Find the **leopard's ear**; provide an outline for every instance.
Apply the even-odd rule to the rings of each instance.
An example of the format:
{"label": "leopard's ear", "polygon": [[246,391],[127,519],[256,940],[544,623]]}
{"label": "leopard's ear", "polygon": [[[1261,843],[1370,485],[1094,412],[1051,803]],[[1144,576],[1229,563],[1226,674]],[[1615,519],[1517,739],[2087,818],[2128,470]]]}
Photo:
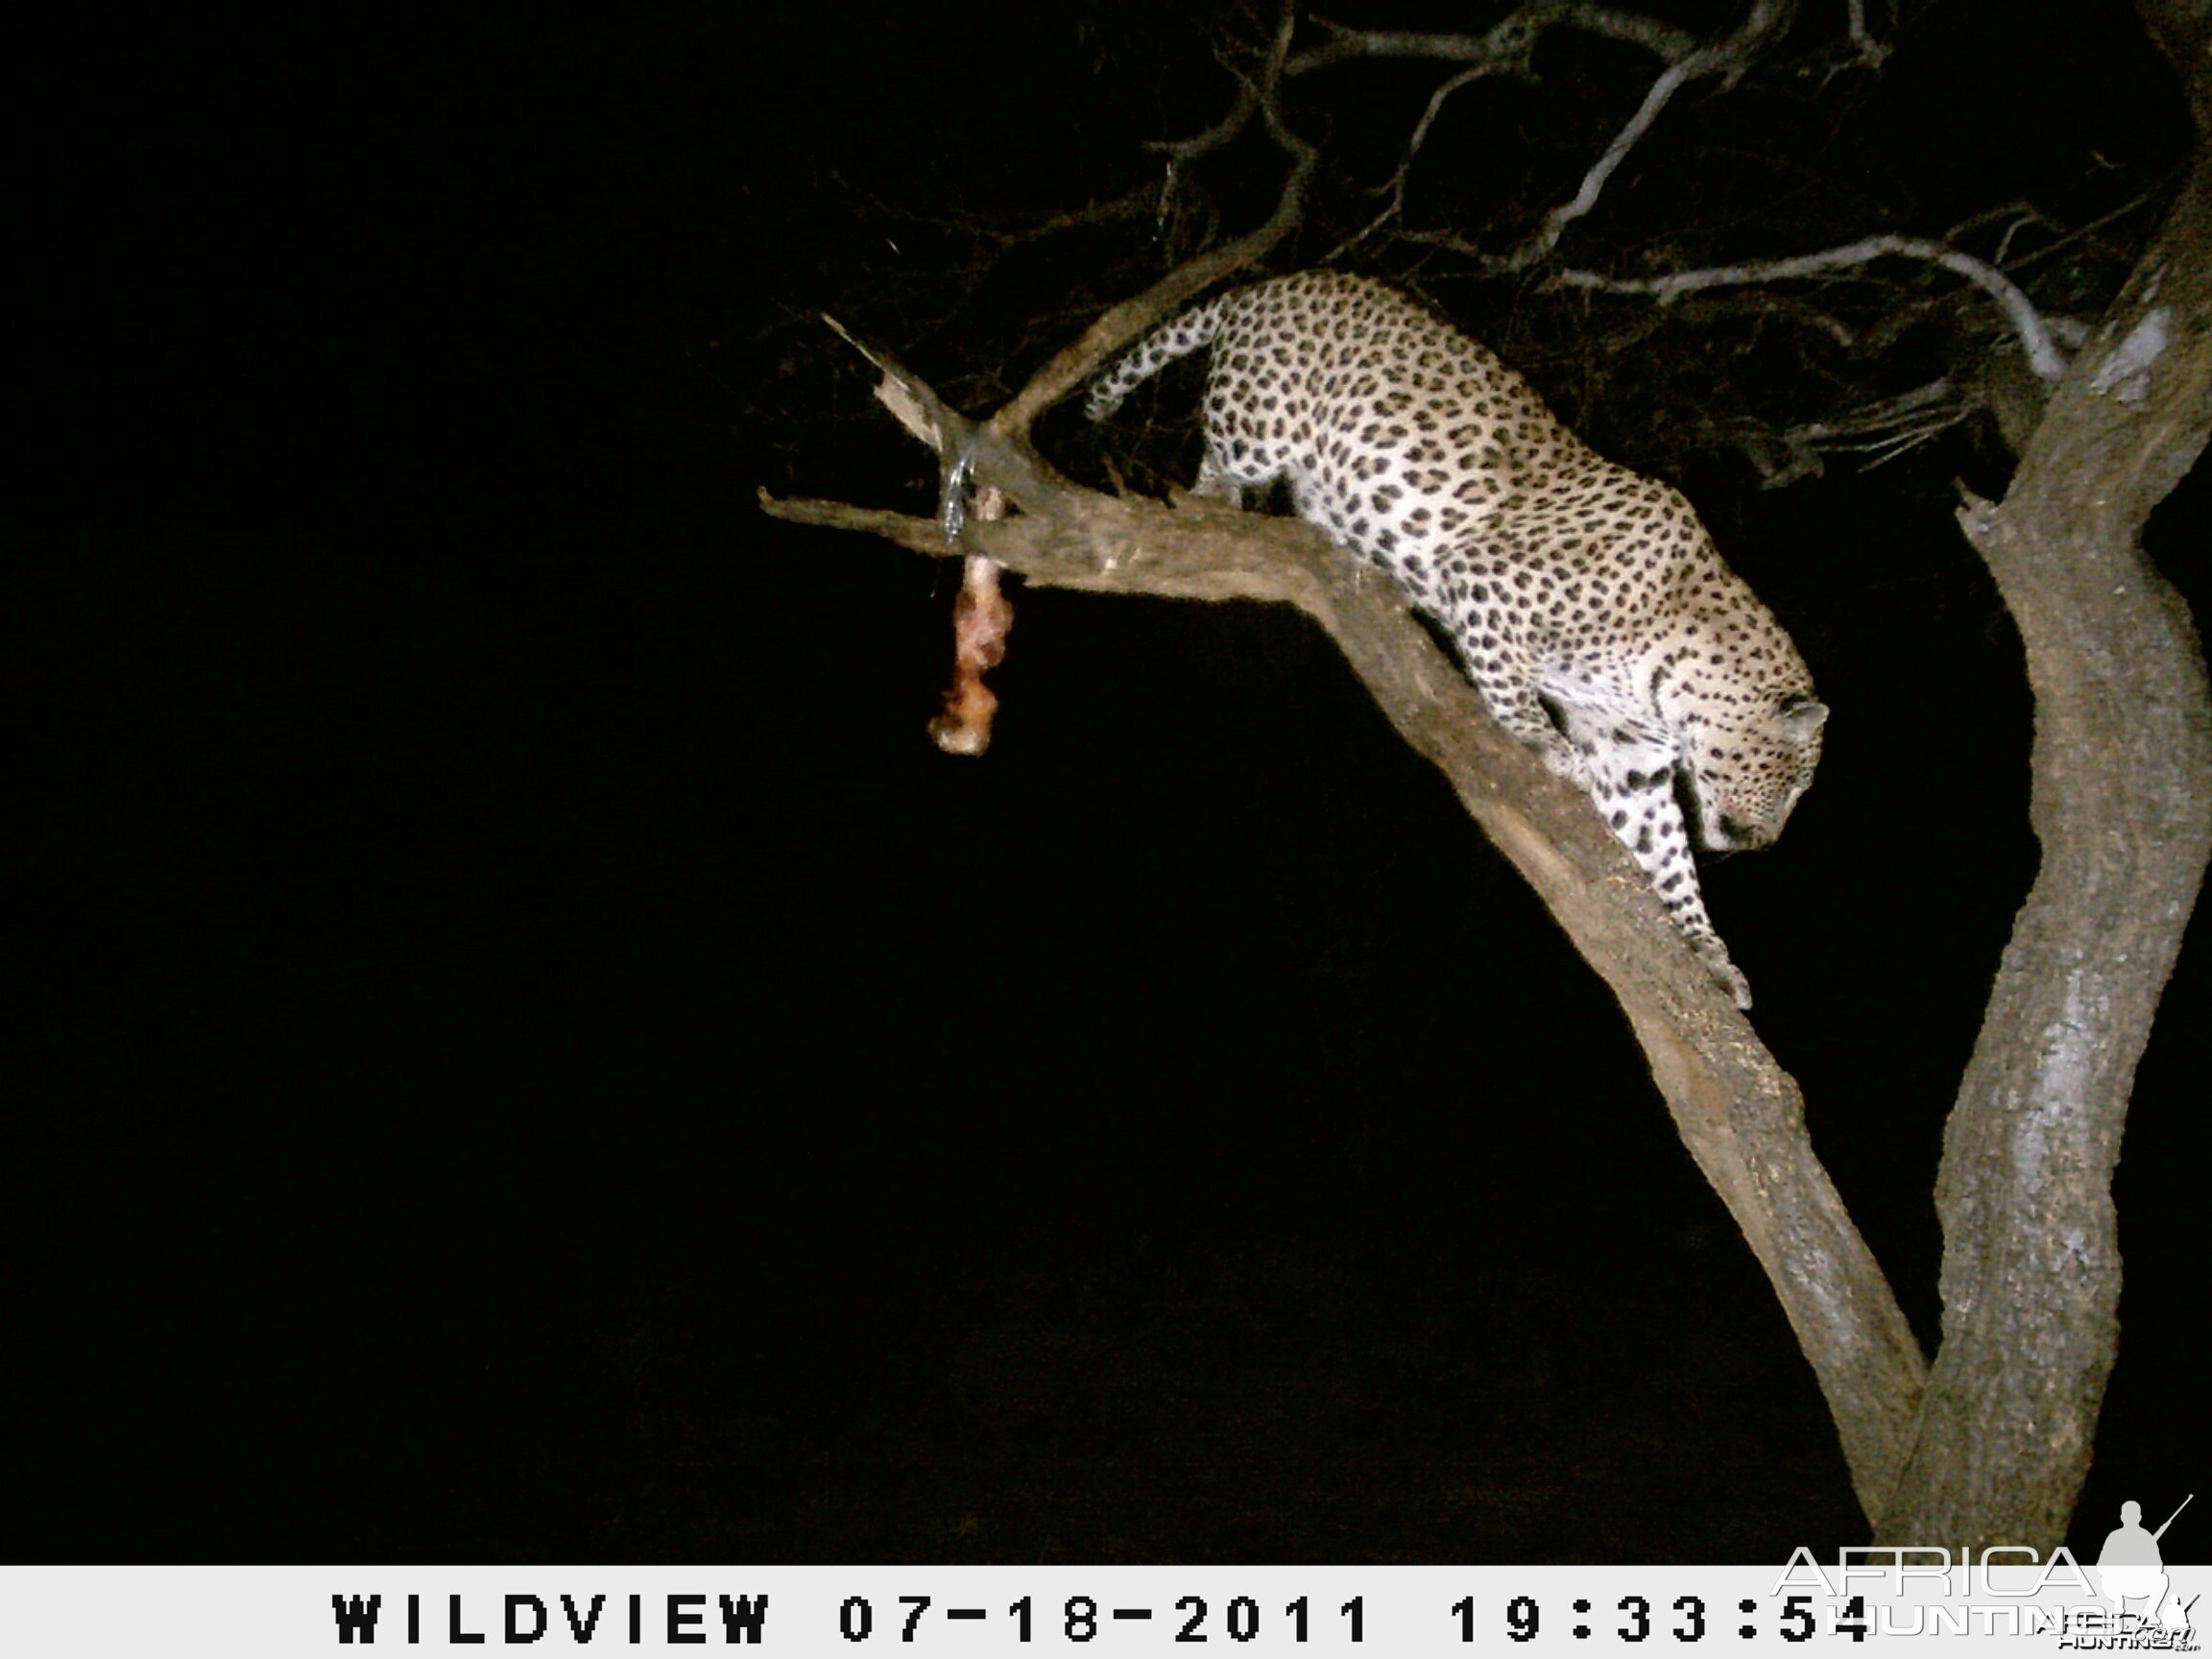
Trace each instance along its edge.
{"label": "leopard's ear", "polygon": [[1777,711],[1792,734],[1801,739],[1810,738],[1820,732],[1830,713],[1828,706],[1805,694],[1793,693],[1781,700]]}

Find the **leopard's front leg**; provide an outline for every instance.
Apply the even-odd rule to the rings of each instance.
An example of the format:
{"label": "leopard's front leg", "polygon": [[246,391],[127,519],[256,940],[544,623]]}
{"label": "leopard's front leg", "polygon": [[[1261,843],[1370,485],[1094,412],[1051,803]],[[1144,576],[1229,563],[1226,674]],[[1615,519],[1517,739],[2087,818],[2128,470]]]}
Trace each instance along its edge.
{"label": "leopard's front leg", "polygon": [[1592,776],[1590,790],[1601,815],[1643,868],[1651,885],[1697,955],[1742,1010],[1752,1006],[1747,979],[1735,965],[1706,912],[1686,822],[1673,789],[1677,760],[1673,745],[1662,737],[1613,726],[1584,743]]}

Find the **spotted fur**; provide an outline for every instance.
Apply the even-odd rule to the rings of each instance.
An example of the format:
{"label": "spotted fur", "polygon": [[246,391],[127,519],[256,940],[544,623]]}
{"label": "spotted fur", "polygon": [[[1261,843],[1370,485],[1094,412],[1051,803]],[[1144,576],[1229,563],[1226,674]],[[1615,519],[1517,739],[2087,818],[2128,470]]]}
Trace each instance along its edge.
{"label": "spotted fur", "polygon": [[1516,371],[1404,295],[1370,279],[1312,271],[1234,290],[1182,315],[1147,337],[1091,390],[1086,412],[1101,421],[1140,383],[1175,358],[1212,347],[1198,493],[1231,499],[1285,482],[1296,512],[1383,569],[1449,634],[1496,719],[1589,793],[1702,958],[1743,1007],[1750,994],[1704,910],[1683,801],[1706,848],[1728,852],[1770,843],[1814,778],[1826,715],[1803,661],[1773,615],[1723,563],[1688,501],[1671,486],[1602,459],[1563,427]]}

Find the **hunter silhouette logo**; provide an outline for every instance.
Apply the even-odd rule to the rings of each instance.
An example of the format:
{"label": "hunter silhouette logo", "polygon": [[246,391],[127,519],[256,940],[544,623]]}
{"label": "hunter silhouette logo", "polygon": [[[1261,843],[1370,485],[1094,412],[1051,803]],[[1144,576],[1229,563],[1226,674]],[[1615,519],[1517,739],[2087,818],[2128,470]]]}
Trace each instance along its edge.
{"label": "hunter silhouette logo", "polygon": [[2155,1532],[2146,1531],[2141,1525],[2141,1505],[2129,1500],[2121,1506],[2121,1527],[2109,1533],[2097,1559],[2098,1575],[2116,1616],[2126,1615],[2129,1601],[2141,1601],[2143,1622],[2178,1633],[2190,1629],[2189,1609],[2195,1601],[2183,1606],[2171,1593],[2170,1579],[2164,1569],[2158,1541],[2195,1496],[2191,1493]]}

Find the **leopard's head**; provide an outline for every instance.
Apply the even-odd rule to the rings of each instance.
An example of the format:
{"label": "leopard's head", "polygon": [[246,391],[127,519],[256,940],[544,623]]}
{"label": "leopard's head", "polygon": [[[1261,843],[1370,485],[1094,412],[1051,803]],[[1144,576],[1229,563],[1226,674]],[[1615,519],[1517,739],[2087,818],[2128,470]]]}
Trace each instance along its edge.
{"label": "leopard's head", "polygon": [[1810,786],[1821,753],[1822,731],[1830,710],[1807,689],[1754,694],[1737,707],[1709,716],[1695,729],[1685,757],[1698,837],[1707,850],[1722,852],[1762,848],[1777,838],[1796,804]]}

